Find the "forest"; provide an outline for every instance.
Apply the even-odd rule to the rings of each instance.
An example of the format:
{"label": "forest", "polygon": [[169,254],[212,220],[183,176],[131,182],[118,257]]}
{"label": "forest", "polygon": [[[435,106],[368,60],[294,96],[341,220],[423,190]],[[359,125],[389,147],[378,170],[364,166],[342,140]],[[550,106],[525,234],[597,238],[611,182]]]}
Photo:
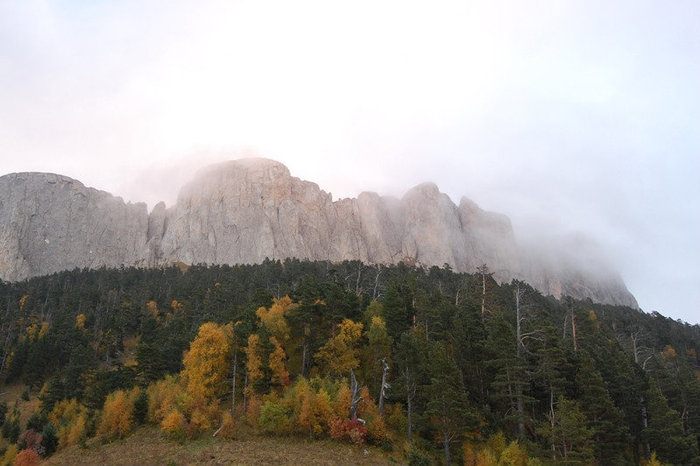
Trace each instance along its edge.
{"label": "forest", "polygon": [[165,436],[184,442],[205,435],[234,439],[242,430],[263,436],[323,438],[380,448],[413,465],[443,464],[532,466],[553,464],[608,465],[700,464],[700,327],[634,309],[542,295],[525,282],[497,283],[485,265],[475,274],[456,273],[447,266],[427,268],[405,265],[368,265],[355,261],[336,263],[290,259],[253,265],[221,266],[178,266],[156,269],[131,268],[69,271],[16,283],[0,283],[0,379],[5,386],[23,385],[23,399],[38,398],[37,408],[24,423],[14,403],[0,403],[0,464],[29,464],[71,445],[84,445],[93,438],[106,442],[125,437],[143,424],[157,425]]}

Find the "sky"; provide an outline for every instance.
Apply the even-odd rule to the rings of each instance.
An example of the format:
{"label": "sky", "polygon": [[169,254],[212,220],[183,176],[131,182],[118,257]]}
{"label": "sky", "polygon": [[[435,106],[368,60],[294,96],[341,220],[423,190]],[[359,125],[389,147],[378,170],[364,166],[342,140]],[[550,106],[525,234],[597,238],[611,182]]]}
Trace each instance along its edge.
{"label": "sky", "polygon": [[132,201],[175,203],[178,190],[199,169],[214,162],[256,154],[283,162],[295,176],[316,182],[336,198],[353,197],[365,190],[399,197],[417,183],[433,181],[457,203],[465,195],[485,209],[508,214],[520,241],[579,233],[592,239],[616,267],[643,309],[693,323],[700,322],[700,85],[700,3],[696,0],[466,1],[284,1],[0,0],[0,174],[25,171],[57,172]]}

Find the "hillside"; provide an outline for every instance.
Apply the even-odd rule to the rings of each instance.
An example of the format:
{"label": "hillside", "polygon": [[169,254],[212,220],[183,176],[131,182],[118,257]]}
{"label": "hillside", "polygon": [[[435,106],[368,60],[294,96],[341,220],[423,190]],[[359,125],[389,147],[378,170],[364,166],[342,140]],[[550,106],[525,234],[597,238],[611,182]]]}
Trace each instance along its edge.
{"label": "hillside", "polygon": [[[293,442],[310,439],[372,446],[390,452],[399,462],[417,458],[458,464],[472,457],[516,455],[538,464],[565,464],[572,459],[587,464],[640,464],[654,454],[668,464],[697,464],[700,433],[700,328],[628,307],[544,296],[524,282],[499,283],[488,273],[456,273],[449,268],[369,265],[354,261],[335,263],[322,261],[268,260],[256,265],[74,270],[14,283],[0,282],[0,301],[6,304],[0,317],[1,379],[6,384],[25,383],[27,390],[13,397],[31,400],[0,403],[2,434],[0,449],[51,452],[30,430],[58,440],[56,461],[81,455],[78,445],[89,445],[86,458],[136,455],[140,446],[154,449],[165,460],[213,451],[232,456],[243,440]],[[207,441],[214,430],[222,432],[214,444]],[[382,376],[388,385],[381,396]],[[320,448],[337,448],[323,442]]]}

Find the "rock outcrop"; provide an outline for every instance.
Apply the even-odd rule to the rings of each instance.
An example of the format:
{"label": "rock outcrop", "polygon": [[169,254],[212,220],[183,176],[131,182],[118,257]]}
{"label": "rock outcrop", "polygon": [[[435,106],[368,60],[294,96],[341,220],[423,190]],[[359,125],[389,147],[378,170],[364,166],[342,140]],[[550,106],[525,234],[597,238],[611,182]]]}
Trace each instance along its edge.
{"label": "rock outcrop", "polygon": [[257,263],[267,258],[278,259],[293,257],[316,260],[340,261],[357,259],[367,263],[385,264],[403,261],[429,266],[449,264],[454,270],[471,272],[485,263],[499,281],[521,278],[547,294],[568,294],[601,302],[636,306],[636,302],[617,274],[595,275],[569,261],[523,259],[507,216],[484,211],[467,198],[456,205],[431,182],[416,186],[399,199],[363,192],[356,198],[335,201],[315,184],[292,177],[285,165],[266,159],[243,159],[213,166],[202,172],[182,189],[175,206],[168,209],[160,202],[149,215],[144,204],[124,203],[121,198],[83,186],[80,182],[58,175],[34,173],[13,174],[0,177],[0,279],[11,281],[77,267],[156,266],[175,262],[216,264]]}
{"label": "rock outcrop", "polygon": [[60,175],[40,173],[19,173],[0,177],[0,279],[12,281],[74,268],[97,268],[103,266],[117,266],[122,264],[145,265],[148,218],[146,204],[125,204],[122,200],[107,193],[86,187],[80,182]]}

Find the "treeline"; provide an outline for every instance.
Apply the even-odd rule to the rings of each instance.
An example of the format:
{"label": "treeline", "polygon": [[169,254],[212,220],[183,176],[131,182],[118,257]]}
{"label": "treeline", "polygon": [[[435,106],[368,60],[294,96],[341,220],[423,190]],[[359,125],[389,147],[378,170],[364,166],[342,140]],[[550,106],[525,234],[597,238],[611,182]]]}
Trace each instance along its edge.
{"label": "treeline", "polygon": [[92,435],[106,440],[125,435],[138,423],[156,423],[169,435],[185,439],[210,431],[229,437],[242,427],[273,435],[300,435],[374,444],[404,453],[414,465],[434,461],[468,464],[700,464],[698,445],[700,437],[699,327],[631,309],[543,296],[524,282],[497,284],[485,267],[475,274],[454,273],[448,267],[370,266],[354,261],[337,264],[289,259],[256,265],[175,267],[163,269],[77,270],[0,286],[0,377],[7,383],[22,382],[41,399],[41,407],[24,426],[12,405],[0,412],[7,459],[16,454],[47,454],[64,445],[83,443]]}

